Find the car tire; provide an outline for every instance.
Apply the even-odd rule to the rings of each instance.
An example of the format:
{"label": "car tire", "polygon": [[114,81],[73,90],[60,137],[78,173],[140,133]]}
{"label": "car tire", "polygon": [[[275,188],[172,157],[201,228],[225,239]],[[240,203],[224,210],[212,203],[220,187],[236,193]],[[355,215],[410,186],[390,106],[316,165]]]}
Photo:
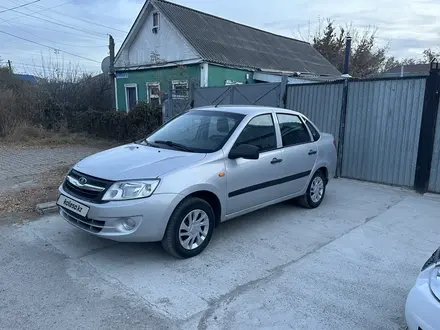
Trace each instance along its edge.
{"label": "car tire", "polygon": [[212,236],[215,225],[215,216],[212,208],[209,203],[202,199],[194,197],[188,197],[179,204],[173,212],[169,220],[162,242],[163,248],[171,255],[177,258],[191,258],[201,253],[207,246]]}
{"label": "car tire", "polygon": [[326,189],[326,183],[327,181],[322,171],[317,171],[312,178],[307,189],[306,194],[298,198],[298,202],[302,207],[312,209],[318,207],[321,203],[324,198]]}

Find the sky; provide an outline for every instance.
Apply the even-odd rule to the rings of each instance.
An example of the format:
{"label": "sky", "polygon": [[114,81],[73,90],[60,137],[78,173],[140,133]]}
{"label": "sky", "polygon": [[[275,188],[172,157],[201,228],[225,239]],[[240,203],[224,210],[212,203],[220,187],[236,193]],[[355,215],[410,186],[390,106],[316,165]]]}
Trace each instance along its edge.
{"label": "sky", "polygon": [[[10,60],[16,72],[43,75],[47,75],[56,68],[59,75],[88,73],[97,74],[101,72],[101,62],[108,54],[108,34],[113,35],[118,50],[145,1],[138,0],[0,0],[0,57],[4,62]],[[275,33],[308,41],[319,26],[324,24],[326,18],[334,19],[335,24],[345,26],[350,25],[362,30],[368,27],[376,29],[378,41],[381,46],[388,46],[388,54],[397,58],[412,57],[420,57],[425,48],[440,49],[440,0],[331,0],[273,0],[269,1],[255,0],[172,0],[173,2],[238,22]],[[31,2],[31,4],[12,10],[11,9]]]}

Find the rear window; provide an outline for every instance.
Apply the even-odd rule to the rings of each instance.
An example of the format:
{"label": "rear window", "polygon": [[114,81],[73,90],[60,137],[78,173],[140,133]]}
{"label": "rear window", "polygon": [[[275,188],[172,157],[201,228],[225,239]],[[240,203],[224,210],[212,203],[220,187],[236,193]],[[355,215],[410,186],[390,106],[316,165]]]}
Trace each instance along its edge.
{"label": "rear window", "polygon": [[313,137],[314,141],[315,141],[319,140],[320,136],[319,132],[316,129],[306,118],[305,121],[305,122],[311,133]]}

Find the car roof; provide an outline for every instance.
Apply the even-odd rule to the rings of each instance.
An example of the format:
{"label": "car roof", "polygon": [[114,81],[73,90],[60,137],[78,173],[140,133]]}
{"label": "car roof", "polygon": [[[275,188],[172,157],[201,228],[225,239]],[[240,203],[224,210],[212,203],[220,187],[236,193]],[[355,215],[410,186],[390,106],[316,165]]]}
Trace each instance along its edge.
{"label": "car roof", "polygon": [[246,115],[254,115],[261,114],[274,111],[282,113],[287,113],[292,114],[303,115],[296,111],[287,109],[272,107],[264,106],[242,105],[220,105],[216,106],[211,106],[197,107],[190,110],[209,110],[222,111],[236,113]]}

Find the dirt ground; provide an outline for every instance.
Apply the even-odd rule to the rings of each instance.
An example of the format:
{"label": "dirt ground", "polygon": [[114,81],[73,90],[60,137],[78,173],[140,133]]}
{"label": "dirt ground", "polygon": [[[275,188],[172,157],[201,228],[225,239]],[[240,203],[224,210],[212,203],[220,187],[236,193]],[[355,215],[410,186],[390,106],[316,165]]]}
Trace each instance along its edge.
{"label": "dirt ground", "polygon": [[34,141],[30,143],[0,143],[0,222],[17,222],[34,219],[38,217],[35,206],[39,203],[54,201],[57,197],[57,189],[64,179],[69,169],[77,162],[83,158],[95,153],[113,147],[116,143],[100,140],[94,141],[89,138],[88,140],[74,141],[78,144],[69,144],[63,139],[58,145],[52,138],[48,144],[47,141]]}

